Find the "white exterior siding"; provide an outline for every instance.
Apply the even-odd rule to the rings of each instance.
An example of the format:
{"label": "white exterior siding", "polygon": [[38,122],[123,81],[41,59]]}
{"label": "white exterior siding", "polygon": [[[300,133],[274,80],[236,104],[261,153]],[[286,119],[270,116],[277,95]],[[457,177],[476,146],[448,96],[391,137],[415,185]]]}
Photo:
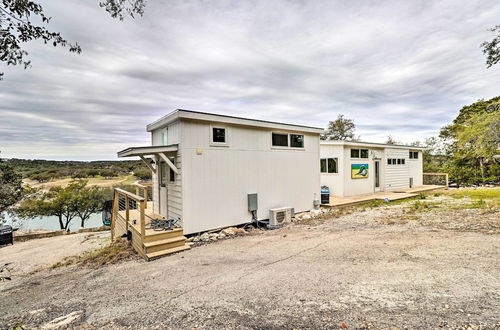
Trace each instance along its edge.
{"label": "white exterior siding", "polygon": [[419,186],[423,185],[423,160],[422,158],[423,156],[421,151],[413,150],[410,151],[418,152],[418,159],[409,159],[409,158],[405,161],[408,163],[409,167],[409,174],[410,178],[413,178],[413,186]]}
{"label": "white exterior siding", "polygon": [[182,196],[182,174],[183,168],[182,164],[181,149],[174,155],[167,155],[170,156],[175,157],[175,165],[180,173],[175,175],[175,182],[167,181],[167,204],[168,214],[169,218],[173,218],[182,220],[183,211]]}
{"label": "white exterior siding", "polygon": [[[156,164],[155,166],[156,170],[157,171],[152,173],[152,191],[153,197],[152,195],[153,205],[153,212],[157,214],[160,214],[159,198],[159,168]],[[158,164],[159,159],[155,155],[155,163]]]}
{"label": "white exterior siding", "polygon": [[[386,148],[385,151],[385,191],[392,191],[400,189],[409,188],[409,177],[410,177],[408,161],[409,150],[407,149]],[[398,159],[405,159],[405,165],[387,165],[387,158]]]}
{"label": "white exterior siding", "polygon": [[156,129],[151,132],[152,140],[152,145],[155,146],[164,145],[164,134],[167,134],[167,145],[174,144],[178,144],[180,141],[180,125],[179,120],[175,122],[170,124],[165,128],[160,128]]}
{"label": "white exterior siding", "polygon": [[[258,193],[258,209],[257,216],[259,220],[269,219],[269,209],[284,206],[294,207],[297,212],[311,209],[315,198],[319,198],[320,183],[319,170],[319,134],[297,133],[305,135],[304,149],[280,149],[271,147],[271,134],[275,129],[252,127],[183,120],[181,130],[181,148],[183,156],[182,188],[183,226],[186,234],[250,222],[252,218],[247,206],[247,193]],[[227,127],[227,146],[210,146],[210,131],[211,125]]]}
{"label": "white exterior siding", "polygon": [[320,173],[321,181],[321,186],[325,185],[329,187],[330,195],[335,196],[344,197],[344,176],[350,174],[346,172],[344,165],[344,146],[328,145],[323,145],[320,149],[320,159],[333,158],[337,158],[338,160],[337,167],[338,165],[338,173]]}
{"label": "white exterior siding", "polygon": [[[167,190],[167,201],[168,217],[171,218],[182,219],[182,167],[181,150],[179,149],[177,153],[167,154],[168,157],[176,157],[176,166],[180,172],[176,176],[176,181],[172,182],[168,181],[166,186]],[[165,128],[159,128],[151,131],[152,141],[152,146],[164,145],[164,134],[167,133],[167,144],[178,144],[180,140],[180,121],[175,122],[170,124]],[[162,213],[160,210],[159,173],[158,166],[156,166],[157,172],[152,175],[153,188],[152,186],[153,196],[154,212],[158,214]],[[156,156],[155,162],[159,165],[160,158]]]}
{"label": "white exterior siding", "polygon": [[[344,160],[345,158],[344,167],[344,196],[353,196],[363,194],[371,193],[375,192],[375,171],[374,158],[382,158],[383,153],[383,149],[372,149],[364,147],[350,146],[345,146],[344,151]],[[366,178],[353,179],[351,176],[351,164],[368,164],[368,177]],[[351,158],[351,148],[358,149],[368,149],[369,158]],[[383,166],[383,160],[380,160],[381,169]]]}

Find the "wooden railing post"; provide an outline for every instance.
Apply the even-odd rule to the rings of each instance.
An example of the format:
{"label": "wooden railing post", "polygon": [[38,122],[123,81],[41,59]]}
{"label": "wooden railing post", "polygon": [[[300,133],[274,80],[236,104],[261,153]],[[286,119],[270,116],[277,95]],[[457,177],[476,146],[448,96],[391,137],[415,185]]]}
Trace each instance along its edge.
{"label": "wooden railing post", "polygon": [[118,207],[118,194],[116,190],[114,190],[113,195],[113,203],[111,217],[111,240],[114,241],[114,231],[117,219]]}
{"label": "wooden railing post", "polygon": [[144,242],[145,234],[145,203],[147,203],[147,201],[143,200],[144,201],[140,201],[140,224],[141,234],[141,238]]}
{"label": "wooden railing post", "polygon": [[445,175],[446,188],[448,191],[449,187],[449,175],[447,172]]}
{"label": "wooden railing post", "polygon": [[125,211],[126,219],[126,223],[125,227],[126,231],[128,231],[129,217],[129,199],[128,195],[125,194],[125,204],[126,208]]}
{"label": "wooden railing post", "polygon": [[145,204],[144,208],[146,209],[147,208],[148,196],[148,187],[146,187],[143,189],[144,193],[144,198]]}

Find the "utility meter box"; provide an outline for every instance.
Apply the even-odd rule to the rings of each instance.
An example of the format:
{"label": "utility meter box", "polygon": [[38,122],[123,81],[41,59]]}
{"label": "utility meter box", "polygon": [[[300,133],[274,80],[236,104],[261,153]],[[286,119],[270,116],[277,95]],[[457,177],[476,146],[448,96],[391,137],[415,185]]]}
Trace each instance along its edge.
{"label": "utility meter box", "polygon": [[253,211],[257,211],[258,207],[257,197],[257,193],[249,193],[248,195],[247,193],[248,201],[248,211],[252,212]]}

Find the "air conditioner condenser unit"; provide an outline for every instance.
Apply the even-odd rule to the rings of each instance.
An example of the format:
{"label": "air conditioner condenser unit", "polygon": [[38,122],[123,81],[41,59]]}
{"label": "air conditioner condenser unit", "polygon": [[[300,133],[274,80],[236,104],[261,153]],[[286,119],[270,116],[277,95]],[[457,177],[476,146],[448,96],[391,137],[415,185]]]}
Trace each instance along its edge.
{"label": "air conditioner condenser unit", "polygon": [[272,229],[274,228],[278,228],[282,226],[287,223],[290,223],[294,214],[294,209],[290,207],[281,207],[283,208],[278,208],[270,209],[269,219],[269,223],[268,227]]}

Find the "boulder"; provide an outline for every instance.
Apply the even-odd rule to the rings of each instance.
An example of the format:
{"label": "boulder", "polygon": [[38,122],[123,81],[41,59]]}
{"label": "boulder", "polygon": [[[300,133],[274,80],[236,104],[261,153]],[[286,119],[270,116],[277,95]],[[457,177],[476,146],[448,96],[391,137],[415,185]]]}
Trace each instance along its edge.
{"label": "boulder", "polygon": [[208,242],[210,239],[210,235],[208,233],[204,233],[200,236],[200,240],[204,242]]}
{"label": "boulder", "polygon": [[321,210],[314,210],[316,209],[310,211],[310,215],[313,217],[317,217],[322,214]]}
{"label": "boulder", "polygon": [[226,234],[224,235],[231,236],[236,234],[236,232],[237,228],[233,227],[231,227],[223,229],[221,233]]}
{"label": "boulder", "polygon": [[311,215],[307,214],[304,214],[301,218],[301,220],[308,220],[312,219]]}

